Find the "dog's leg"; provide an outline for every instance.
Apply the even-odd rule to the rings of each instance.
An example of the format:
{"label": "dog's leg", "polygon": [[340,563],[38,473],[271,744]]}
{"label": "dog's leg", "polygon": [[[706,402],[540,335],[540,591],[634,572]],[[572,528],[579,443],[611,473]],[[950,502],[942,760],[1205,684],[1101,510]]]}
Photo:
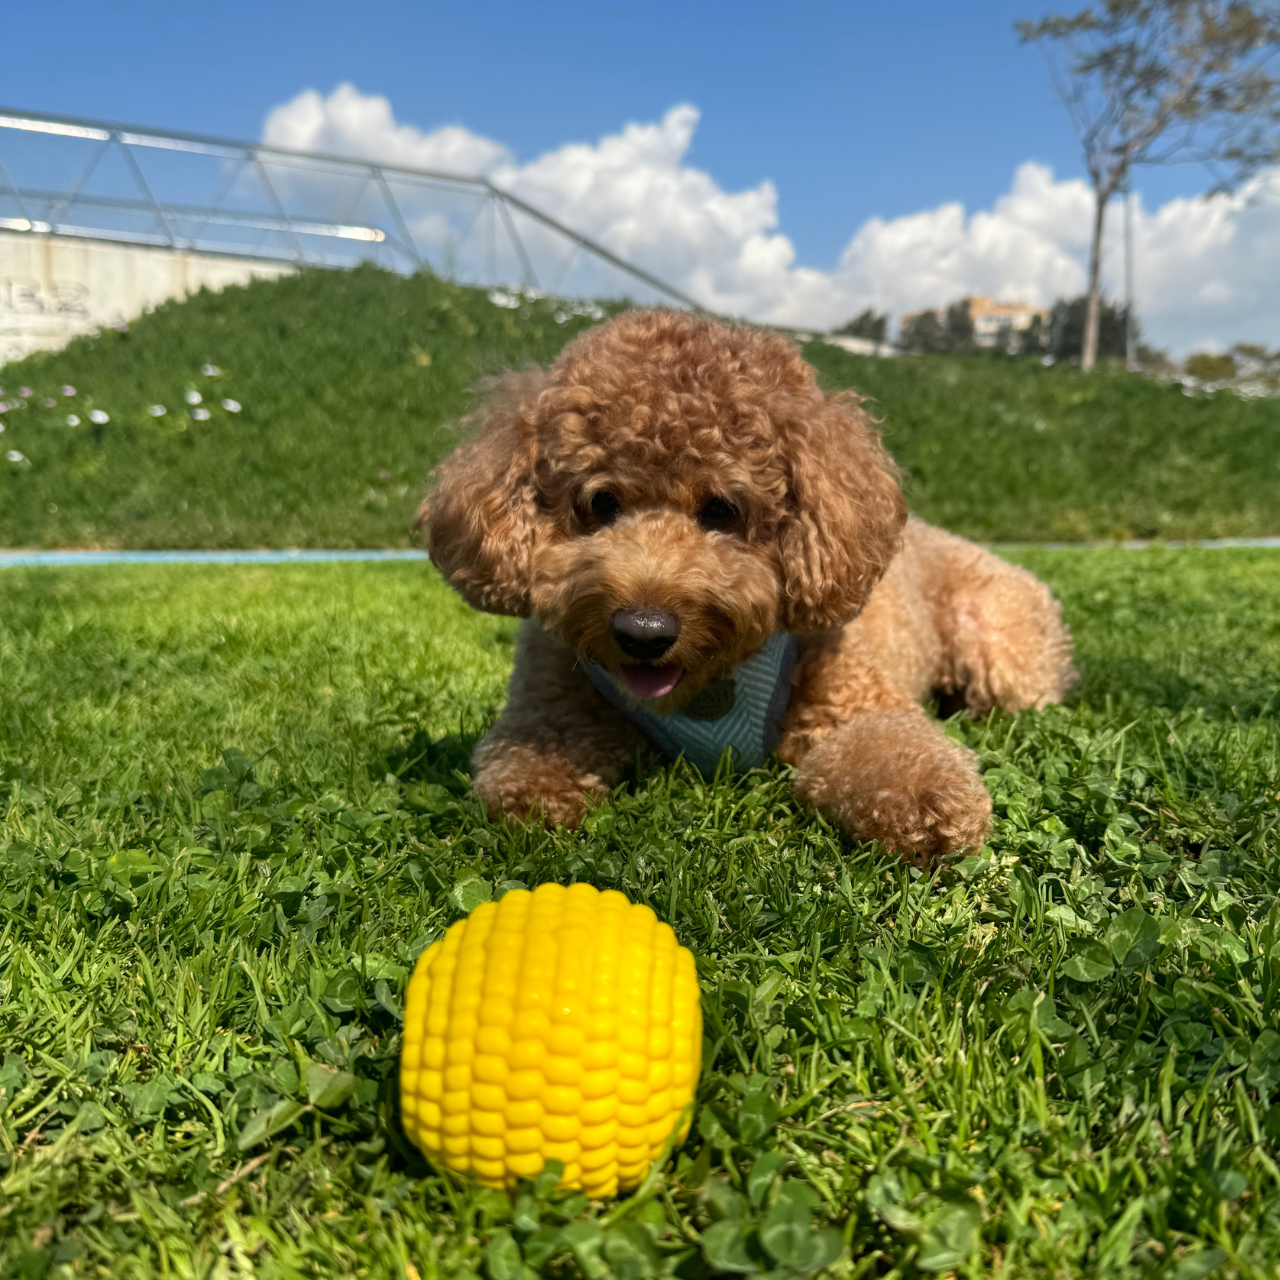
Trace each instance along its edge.
{"label": "dog's leg", "polygon": [[[881,600],[880,616],[864,617],[841,633],[813,646],[800,665],[791,707],[785,719],[778,755],[795,766],[794,785],[797,796],[838,822],[855,839],[877,839],[909,860],[923,864],[965,848],[981,846],[990,822],[991,804],[972,752],[951,741],[915,699],[926,688],[936,653],[932,639],[914,646],[905,631],[897,644],[880,624],[899,615],[896,599]],[[924,637],[923,626],[913,634]]]}
{"label": "dog's leg", "polygon": [[863,709],[816,741],[794,772],[796,796],[838,822],[854,838],[878,840],[910,861],[925,865],[934,859],[982,844],[989,826],[992,803],[977,771],[975,754],[950,740],[921,709]]}
{"label": "dog's leg", "polygon": [[477,746],[473,755],[474,789],[485,802],[491,819],[504,815],[523,819],[540,813],[549,825],[576,826],[585,812],[588,797],[606,795],[644,744],[642,736],[597,693],[571,652],[550,639],[535,622],[527,622],[521,631],[506,710]]}
{"label": "dog's leg", "polygon": [[1011,713],[1060,701],[1077,679],[1072,663],[1072,639],[1061,617],[1061,608],[1044,583],[1026,571],[963,539],[930,529],[938,550],[929,571],[935,582],[936,622],[942,645],[942,669],[939,687],[959,697],[972,714],[981,715],[997,707]]}

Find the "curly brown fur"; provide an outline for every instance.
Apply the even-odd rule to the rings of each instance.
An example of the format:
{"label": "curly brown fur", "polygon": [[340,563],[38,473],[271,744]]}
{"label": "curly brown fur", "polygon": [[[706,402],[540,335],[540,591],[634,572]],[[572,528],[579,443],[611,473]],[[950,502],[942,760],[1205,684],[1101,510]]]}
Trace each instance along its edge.
{"label": "curly brown fur", "polygon": [[610,623],[616,610],[653,609],[679,619],[679,635],[660,665],[676,681],[667,693],[638,700],[658,714],[678,709],[781,629],[802,635],[802,649],[778,753],[796,767],[796,792],[860,838],[875,838],[921,862],[982,841],[991,809],[972,756],[950,742],[919,707],[935,690],[960,696],[974,712],[1042,706],[1061,697],[1071,683],[1070,641],[1056,603],[1038,580],[965,541],[907,518],[893,467],[856,396],[825,394],[793,343],[777,334],[680,312],[629,312],[571,342],[550,370],[507,378],[479,417],[479,433],[443,464],[419,514],[434,560],[449,581],[477,608],[531,618],[518,653],[507,712],[475,750],[476,786],[492,812],[576,823],[588,800],[618,782],[645,740],[590,684],[583,663],[596,662],[625,685],[631,666]]}
{"label": "curly brown fur", "polygon": [[[909,859],[925,865],[935,855],[982,844],[989,824],[992,803],[977,773],[975,754],[944,737],[921,710],[874,710],[861,710],[818,741],[795,771],[795,794],[863,838],[879,839]],[[850,777],[858,780],[857,786],[849,786]]]}

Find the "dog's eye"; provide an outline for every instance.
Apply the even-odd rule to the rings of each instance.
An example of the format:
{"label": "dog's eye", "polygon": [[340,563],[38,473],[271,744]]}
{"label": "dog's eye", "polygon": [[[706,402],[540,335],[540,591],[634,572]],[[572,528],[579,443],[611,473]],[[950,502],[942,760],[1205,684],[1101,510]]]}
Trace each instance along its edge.
{"label": "dog's eye", "polygon": [[592,496],[591,503],[591,510],[596,519],[606,525],[613,523],[621,512],[621,505],[617,498],[609,491],[599,491]]}
{"label": "dog's eye", "polygon": [[712,497],[703,504],[698,513],[698,522],[706,530],[722,530],[731,525],[739,519],[740,513],[736,505],[721,497]]}

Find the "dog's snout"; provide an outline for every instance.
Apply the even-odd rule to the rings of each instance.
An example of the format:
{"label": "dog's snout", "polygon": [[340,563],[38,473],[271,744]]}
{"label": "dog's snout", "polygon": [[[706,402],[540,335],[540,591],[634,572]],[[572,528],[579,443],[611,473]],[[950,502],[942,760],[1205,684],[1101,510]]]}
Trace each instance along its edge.
{"label": "dog's snout", "polygon": [[662,657],[674,644],[680,634],[680,621],[674,614],[658,609],[619,609],[611,617],[611,630],[620,649],[629,657],[639,660],[655,660]]}

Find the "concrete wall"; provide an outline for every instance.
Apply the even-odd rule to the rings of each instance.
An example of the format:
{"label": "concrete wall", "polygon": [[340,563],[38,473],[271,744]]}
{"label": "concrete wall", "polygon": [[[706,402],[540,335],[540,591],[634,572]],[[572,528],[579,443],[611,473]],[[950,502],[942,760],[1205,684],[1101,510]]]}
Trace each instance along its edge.
{"label": "concrete wall", "polygon": [[78,334],[129,320],[168,299],[182,297],[204,286],[216,289],[262,277],[292,273],[292,267],[238,259],[19,232],[0,232],[0,364],[35,350],[60,348]]}
{"label": "concrete wall", "polygon": [[886,357],[899,355],[899,349],[888,342],[877,342],[873,340],[846,335],[825,334],[822,340],[857,355]]}

